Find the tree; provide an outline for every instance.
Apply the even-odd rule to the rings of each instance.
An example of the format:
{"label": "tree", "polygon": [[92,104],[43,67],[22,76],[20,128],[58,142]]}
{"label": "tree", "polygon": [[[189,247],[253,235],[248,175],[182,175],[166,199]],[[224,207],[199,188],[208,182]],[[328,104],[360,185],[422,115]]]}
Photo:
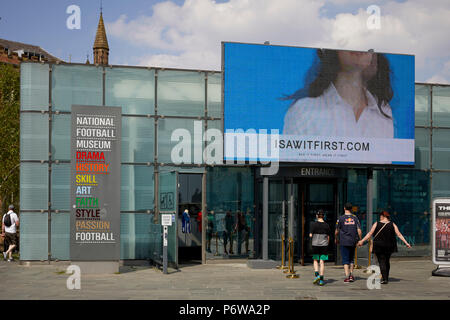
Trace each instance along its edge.
{"label": "tree", "polygon": [[0,195],[3,206],[3,213],[11,201],[13,195],[15,208],[18,208],[19,201],[20,179],[20,175],[19,171],[20,167],[20,72],[18,68],[12,65],[6,64],[0,64]]}

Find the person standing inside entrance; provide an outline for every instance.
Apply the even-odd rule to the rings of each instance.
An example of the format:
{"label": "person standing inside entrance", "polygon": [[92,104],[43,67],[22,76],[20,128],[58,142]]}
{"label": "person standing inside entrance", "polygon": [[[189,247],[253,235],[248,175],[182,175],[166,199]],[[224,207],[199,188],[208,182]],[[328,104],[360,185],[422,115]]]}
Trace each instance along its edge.
{"label": "person standing inside entrance", "polygon": [[206,247],[206,251],[210,253],[211,253],[211,241],[213,236],[214,228],[214,224],[215,220],[214,211],[209,211],[207,215],[207,221],[206,240],[207,240]]}
{"label": "person standing inside entrance", "polygon": [[[224,222],[225,228],[223,232],[224,250],[224,254],[228,255],[229,254],[233,254],[233,244],[232,237],[234,221],[231,211],[227,210],[225,215]],[[228,241],[230,244],[229,251],[227,251],[227,247]]]}
{"label": "person standing inside entrance", "polygon": [[380,214],[380,221],[374,224],[368,234],[363,239],[358,242],[359,247],[360,246],[373,235],[373,251],[377,258],[382,276],[381,284],[388,284],[390,267],[390,258],[392,253],[397,252],[397,244],[396,235],[403,241],[407,248],[411,248],[411,246],[405,239],[399,230],[395,223],[391,222],[389,219],[390,214],[386,211],[382,211]]}
{"label": "person standing inside entrance", "polygon": [[317,220],[311,223],[310,232],[310,237],[312,241],[312,248],[314,264],[315,277],[312,283],[322,286],[324,285],[324,271],[325,267],[324,263],[328,260],[328,248],[330,237],[330,228],[328,224],[324,220],[324,214],[323,210],[319,210],[316,215]]}
{"label": "person standing inside entrance", "polygon": [[352,203],[346,203],[344,207],[345,212],[344,215],[340,216],[336,223],[335,238],[336,244],[340,245],[342,259],[342,263],[344,266],[345,278],[344,283],[354,282],[353,272],[354,266],[354,256],[357,242],[362,238],[362,234],[360,222],[358,218],[351,212],[352,208]]}

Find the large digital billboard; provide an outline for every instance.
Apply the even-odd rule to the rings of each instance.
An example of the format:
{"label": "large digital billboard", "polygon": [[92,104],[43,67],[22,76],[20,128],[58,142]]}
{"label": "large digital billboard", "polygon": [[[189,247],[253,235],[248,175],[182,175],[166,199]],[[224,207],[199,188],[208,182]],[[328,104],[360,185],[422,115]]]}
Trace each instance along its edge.
{"label": "large digital billboard", "polygon": [[222,46],[223,89],[225,145],[224,156],[226,160],[268,160],[284,162],[304,162],[414,165],[414,55],[381,53],[370,51],[353,51],[224,42]]}

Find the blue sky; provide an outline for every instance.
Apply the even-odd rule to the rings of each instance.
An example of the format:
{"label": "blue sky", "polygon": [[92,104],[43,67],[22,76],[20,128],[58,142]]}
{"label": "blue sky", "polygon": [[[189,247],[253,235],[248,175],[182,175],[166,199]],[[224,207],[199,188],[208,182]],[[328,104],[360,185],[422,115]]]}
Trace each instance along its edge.
{"label": "blue sky", "polygon": [[[423,0],[329,0],[185,0],[103,0],[103,11],[110,49],[110,64],[144,65],[220,70],[221,41],[231,41],[259,43],[269,40],[272,44],[359,50],[374,48],[376,51],[412,54],[416,55],[416,81],[450,83],[450,43],[447,32],[450,28],[450,0],[438,0],[431,1]],[[39,1],[23,0],[19,1],[3,1],[0,10],[0,38],[37,45],[65,61],[80,62],[85,62],[87,53],[92,62],[92,47],[98,22],[100,0],[43,0]],[[81,8],[81,30],[70,30],[66,28],[67,7],[74,4]],[[373,3],[381,9],[381,29],[374,31],[367,30],[366,21],[369,15],[366,10]]]}

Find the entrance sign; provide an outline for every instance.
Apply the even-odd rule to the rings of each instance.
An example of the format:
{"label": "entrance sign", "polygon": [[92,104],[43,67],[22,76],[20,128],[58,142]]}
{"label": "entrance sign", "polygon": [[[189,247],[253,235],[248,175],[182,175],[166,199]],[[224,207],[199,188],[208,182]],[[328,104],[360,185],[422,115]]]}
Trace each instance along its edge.
{"label": "entrance sign", "polygon": [[118,261],[120,257],[120,196],[121,174],[121,107],[83,106],[73,105],[71,115],[71,198],[70,257],[72,261]]}
{"label": "entrance sign", "polygon": [[433,263],[437,265],[450,265],[450,198],[439,198],[433,200],[433,219],[432,223],[433,227]]}

